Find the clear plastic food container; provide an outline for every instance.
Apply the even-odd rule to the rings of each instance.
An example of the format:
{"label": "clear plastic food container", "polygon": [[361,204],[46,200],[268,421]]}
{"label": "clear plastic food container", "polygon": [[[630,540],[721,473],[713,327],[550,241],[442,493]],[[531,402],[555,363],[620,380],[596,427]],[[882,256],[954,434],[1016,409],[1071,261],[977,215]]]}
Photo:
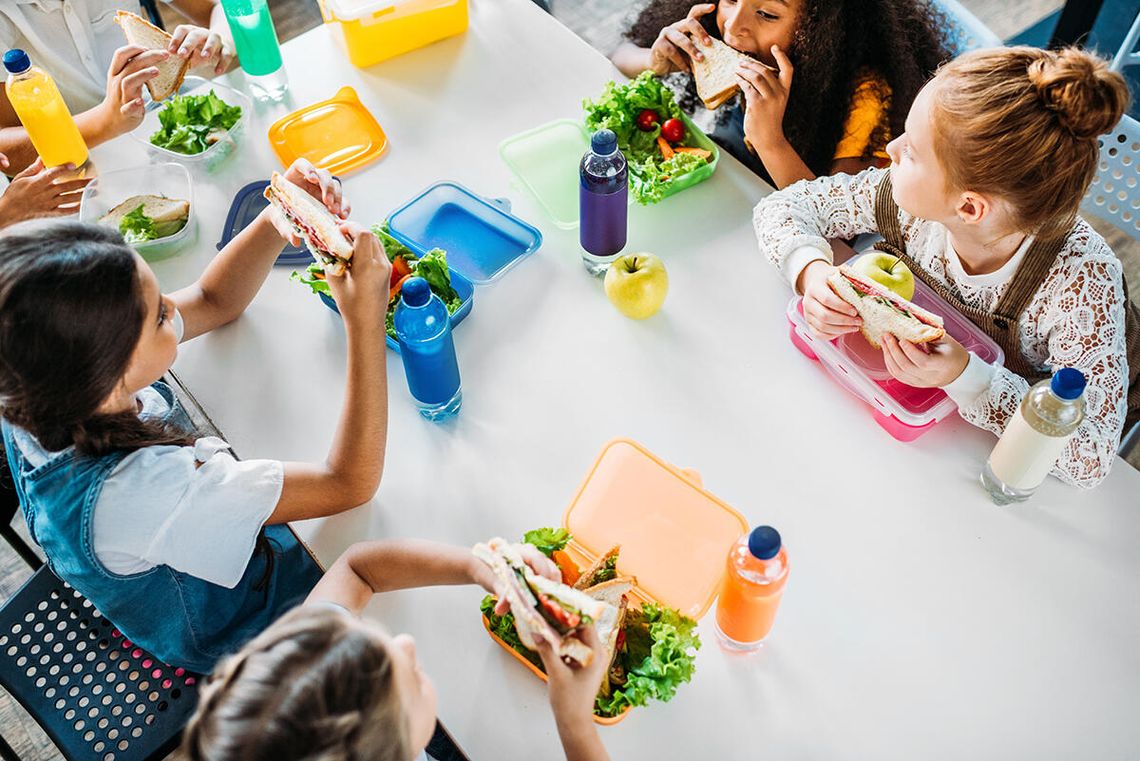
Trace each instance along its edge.
{"label": "clear plastic food container", "polygon": [[187,222],[180,231],[172,235],[148,242],[131,244],[149,262],[169,257],[193,243],[196,238],[197,216],[190,174],[184,166],[174,163],[155,164],[146,165],[108,172],[95,177],[84,190],[81,197],[78,219],[83,222],[98,223],[99,219],[128,198],[138,195],[159,195],[174,199],[186,200],[190,204]]}
{"label": "clear plastic food container", "polygon": [[[801,298],[797,295],[789,303],[787,310],[790,339],[801,352],[820,363],[842,387],[868,405],[875,420],[897,440],[912,441],[957,410],[956,404],[940,388],[915,388],[892,378],[883,361],[881,351],[870,346],[860,332],[848,334],[832,341],[825,340],[812,333],[802,313]],[[1003,350],[980,328],[946,302],[916,277],[913,303],[942,317],[946,332],[986,362],[1001,364],[1005,359]]]}
{"label": "clear plastic food container", "polygon": [[184,154],[154,145],[150,141],[150,137],[162,127],[157,116],[169,100],[160,102],[148,102],[143,122],[131,133],[132,137],[144,145],[152,159],[156,161],[182,163],[193,169],[201,168],[208,172],[214,171],[231,155],[235,152],[253,112],[253,101],[242,92],[216,81],[187,76],[180,88],[178,95],[207,95],[212,89],[217,96],[230,105],[240,106],[243,112],[237,122],[216,142],[199,154]]}

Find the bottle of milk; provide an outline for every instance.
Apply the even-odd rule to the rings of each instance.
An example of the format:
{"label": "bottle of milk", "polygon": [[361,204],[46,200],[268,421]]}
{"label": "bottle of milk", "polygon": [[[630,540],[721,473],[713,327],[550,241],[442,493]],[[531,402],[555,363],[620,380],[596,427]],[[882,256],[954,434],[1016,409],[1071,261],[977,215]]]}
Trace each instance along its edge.
{"label": "bottle of milk", "polygon": [[1085,376],[1077,369],[1063,368],[1055,373],[1052,378],[1039,382],[1028,391],[995,447],[981,476],[982,484],[996,504],[1003,505],[1027,500],[1043,482],[1063,450],[1069,438],[1084,419],[1084,402]]}

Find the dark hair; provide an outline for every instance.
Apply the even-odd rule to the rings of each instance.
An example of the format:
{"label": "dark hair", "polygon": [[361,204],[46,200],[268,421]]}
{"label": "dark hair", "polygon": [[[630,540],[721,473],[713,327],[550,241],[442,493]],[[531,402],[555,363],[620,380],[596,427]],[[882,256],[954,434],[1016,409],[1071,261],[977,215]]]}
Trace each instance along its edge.
{"label": "dark hair", "polygon": [[143,420],[133,411],[102,415],[97,410],[113,392],[126,371],[147,317],[135,256],[116,231],[74,221],[36,220],[11,226],[0,233],[0,412],[7,421],[28,431],[48,450],[55,451],[74,445],[80,454],[97,456],[118,450],[132,450],[151,445],[192,443],[191,433],[151,420]]}
{"label": "dark hair", "polygon": [[[886,137],[903,134],[907,113],[917,93],[941,63],[950,57],[944,36],[945,21],[942,14],[921,0],[803,0],[793,44],[787,52],[796,68],[784,121],[785,136],[815,174],[828,174],[843,131],[853,92],[861,77],[871,72],[883,78],[890,87],[888,118],[873,134],[864,159],[887,142]],[[627,39],[642,47],[650,47],[663,28],[683,18],[696,3],[691,0],[651,0],[627,31]],[[721,37],[713,12],[701,19],[711,36]],[[686,103],[696,103],[695,90],[690,82],[691,97],[685,98]]]}
{"label": "dark hair", "polygon": [[407,716],[402,704],[390,655],[385,645],[359,621],[328,606],[302,605],[281,618],[236,654],[220,663],[201,689],[198,708],[183,734],[182,754],[190,761],[406,761],[412,755]]}

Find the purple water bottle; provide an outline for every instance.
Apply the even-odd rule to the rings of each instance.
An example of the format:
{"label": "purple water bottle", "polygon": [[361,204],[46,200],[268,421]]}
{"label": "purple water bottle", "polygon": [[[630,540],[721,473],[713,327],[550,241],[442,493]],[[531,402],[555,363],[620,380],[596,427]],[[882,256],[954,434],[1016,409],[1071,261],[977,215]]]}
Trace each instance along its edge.
{"label": "purple water bottle", "polygon": [[594,133],[591,140],[591,150],[585,154],[580,165],[580,242],[583,250],[582,257],[587,270],[595,276],[603,275],[625,246],[627,238],[628,174],[626,159],[618,149],[616,134],[607,128]]}

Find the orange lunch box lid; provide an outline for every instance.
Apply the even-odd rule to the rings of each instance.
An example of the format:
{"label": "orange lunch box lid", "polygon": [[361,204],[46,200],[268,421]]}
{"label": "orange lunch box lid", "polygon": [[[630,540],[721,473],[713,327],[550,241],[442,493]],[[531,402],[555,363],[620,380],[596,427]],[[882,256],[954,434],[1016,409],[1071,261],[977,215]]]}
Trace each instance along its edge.
{"label": "orange lunch box lid", "polygon": [[325,168],[335,175],[344,174],[364,166],[381,157],[388,149],[388,139],[378,122],[364,106],[353,88],[345,85],[332,98],[312,104],[282,117],[269,128],[268,139],[274,151],[284,166],[288,166],[297,158],[304,157],[320,168]]}
{"label": "orange lunch box lid", "polygon": [[716,598],[731,545],[749,530],[747,522],[740,513],[704,489],[698,472],[673,466],[630,439],[616,439],[606,444],[565,512],[562,523],[574,537],[566,549],[583,570],[616,544],[621,546],[618,563],[619,574],[636,576],[635,596],[642,601],[656,601],[694,619],[701,619]]}

